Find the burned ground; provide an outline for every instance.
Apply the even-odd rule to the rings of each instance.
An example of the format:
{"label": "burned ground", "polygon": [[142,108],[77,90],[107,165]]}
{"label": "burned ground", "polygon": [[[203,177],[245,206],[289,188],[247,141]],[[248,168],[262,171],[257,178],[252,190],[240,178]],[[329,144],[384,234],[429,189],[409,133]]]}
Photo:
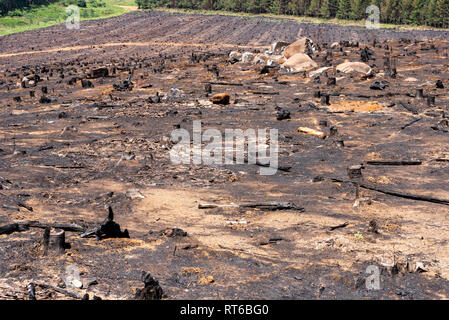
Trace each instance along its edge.
{"label": "burned ground", "polygon": [[[153,13],[132,13],[107,20],[83,22],[79,31],[66,30],[62,25],[0,38],[0,226],[26,221],[76,224],[86,230],[104,221],[109,205],[115,210],[114,220],[129,231],[130,238],[105,239],[81,238],[78,232],[65,232],[69,247],[62,256],[42,256],[42,228],[0,235],[0,294],[2,298],[28,299],[27,286],[30,282],[60,286],[67,266],[77,266],[83,279],[96,278],[96,283],[84,289],[69,289],[82,296],[85,292],[106,299],[133,299],[136,288],[142,288],[141,271],[149,272],[158,279],[166,299],[249,299],[260,298],[283,299],[400,299],[449,298],[449,232],[447,204],[422,201],[425,196],[448,201],[449,156],[448,141],[449,70],[447,33],[430,31],[369,31],[357,28],[326,25],[299,24],[288,21],[217,16],[184,15]],[[271,176],[260,176],[258,165],[175,165],[170,162],[171,131],[179,127],[191,131],[194,120],[201,120],[203,129],[252,128],[275,128],[279,130],[280,166],[291,168]],[[358,47],[342,44],[331,53],[330,64],[335,67],[346,60],[360,61],[361,50],[367,46],[375,53],[368,62],[377,75],[373,78],[329,72],[321,74],[319,82],[302,73],[289,74],[275,68],[262,75],[258,65],[227,62],[230,50],[267,51],[272,41],[294,41],[299,35],[311,37],[322,48],[311,57],[322,67],[332,41],[359,41]],[[354,184],[335,180],[348,180],[347,167],[363,164],[363,183],[369,187],[422,197],[415,200],[361,188],[357,204]],[[224,207],[198,209],[201,203],[224,205],[273,201],[294,203],[305,210],[263,210],[256,208]],[[365,289],[366,268],[371,264],[381,267],[381,291]],[[36,299],[68,298],[53,290],[36,288]],[[231,105],[211,104],[211,95],[225,92],[231,94]],[[326,140],[298,132],[298,127],[314,128],[327,134]],[[40,75],[36,86],[21,86],[22,77],[32,74]],[[290,112],[290,119],[276,120],[276,105]],[[89,78],[90,71],[106,65],[109,74]],[[397,72],[396,77],[387,75],[386,54]],[[369,89],[377,81],[387,81],[389,86],[382,90]],[[132,89],[123,84],[133,70]],[[329,94],[330,106],[315,96]],[[436,102],[417,97],[418,89]],[[158,103],[156,93],[170,98]],[[327,85],[328,78],[336,77],[336,85]],[[188,235],[171,231],[173,227],[183,229]],[[210,84],[213,92],[207,96],[205,84]],[[219,69],[218,77],[213,73],[213,64]],[[387,166],[382,161],[402,162]],[[440,79],[446,89],[435,86]]]}

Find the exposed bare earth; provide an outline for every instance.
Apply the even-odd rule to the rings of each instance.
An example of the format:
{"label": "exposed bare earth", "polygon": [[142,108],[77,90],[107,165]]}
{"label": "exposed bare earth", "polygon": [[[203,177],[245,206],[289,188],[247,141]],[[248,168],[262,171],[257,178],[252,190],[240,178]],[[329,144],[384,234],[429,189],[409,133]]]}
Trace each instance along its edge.
{"label": "exposed bare earth", "polygon": [[[78,266],[82,278],[95,277],[99,283],[86,289],[69,289],[80,294],[88,293],[107,299],[132,299],[136,288],[141,288],[140,273],[144,270],[157,277],[168,299],[371,299],[440,299],[449,297],[449,209],[448,205],[411,200],[362,189],[360,196],[370,200],[354,207],[355,189],[351,183],[333,183],[329,178],[347,179],[346,167],[362,163],[365,184],[405,193],[449,199],[449,132],[430,128],[449,119],[449,88],[448,33],[428,31],[379,31],[248,18],[135,12],[107,20],[82,22],[79,32],[60,26],[0,37],[0,226],[22,220],[75,223],[87,228],[96,226],[105,218],[107,205],[113,206],[120,227],[129,229],[131,239],[83,239],[75,231],[65,234],[71,246],[64,255],[52,258],[42,256],[42,228],[0,236],[0,298],[27,299],[26,285],[31,282],[59,285],[67,266]],[[206,166],[174,165],[169,161],[170,133],[176,125],[191,131],[193,120],[201,120],[203,129],[212,128],[277,128],[279,132],[281,166],[292,166],[289,172],[278,171],[275,176],[261,176],[257,165]],[[360,47],[346,47],[333,53],[333,67],[347,60],[360,62],[360,50],[366,43],[376,53],[369,63],[377,73],[376,80],[337,74],[337,86],[327,86],[323,74],[320,85],[302,74],[260,73],[260,66],[227,63],[230,50],[265,51],[274,40],[294,41],[299,34],[310,37],[318,43],[346,40],[361,41]],[[198,209],[198,203],[231,204],[269,201],[289,201],[306,209],[269,211],[231,208]],[[118,73],[91,80],[94,89],[67,82],[74,77],[85,79],[87,70],[104,65]],[[381,267],[381,290],[368,291],[365,286],[366,269],[370,264]],[[203,87],[212,81],[212,93],[231,92],[231,105],[211,105]],[[391,48],[398,72],[396,80],[382,75],[386,44]],[[323,139],[297,132],[299,126],[328,132],[331,125],[338,129],[337,137]],[[150,103],[148,98],[169,93],[170,88],[179,88],[185,95],[178,101]],[[425,272],[389,272],[388,264],[402,266],[421,262]],[[43,81],[33,88],[21,88],[20,81],[26,73],[38,73]],[[135,66],[133,91],[116,91],[112,86],[125,79]],[[368,165],[367,161],[422,161],[422,165],[404,166]],[[188,232],[187,237],[168,237],[160,232],[174,226]],[[413,96],[417,88],[435,97],[435,107]],[[67,298],[50,290],[37,289],[37,299]],[[290,120],[276,121],[275,104],[291,112]],[[331,106],[325,106],[313,95],[317,90],[331,94]],[[383,91],[370,90],[371,84],[384,79],[391,85]],[[49,103],[39,103],[42,86],[48,87]],[[325,49],[315,53],[313,58],[321,67]],[[399,100],[417,109],[416,115],[401,106]],[[209,70],[215,63],[220,71],[218,80]],[[435,80],[442,80],[447,89],[436,89]],[[191,54],[204,54],[200,62],[192,61]],[[369,232],[372,220],[378,225],[378,233]],[[403,126],[419,116],[423,119],[401,130]],[[132,200],[130,189],[139,189],[140,195]],[[348,222],[347,226],[330,231],[330,227]],[[18,206],[19,200],[34,210]],[[375,49],[371,41],[378,39]]]}

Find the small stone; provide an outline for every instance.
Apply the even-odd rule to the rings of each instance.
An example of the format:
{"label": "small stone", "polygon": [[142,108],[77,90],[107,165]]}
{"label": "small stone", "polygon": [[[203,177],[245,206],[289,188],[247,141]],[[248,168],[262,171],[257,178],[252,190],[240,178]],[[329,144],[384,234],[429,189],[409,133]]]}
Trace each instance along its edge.
{"label": "small stone", "polygon": [[71,282],[71,283],[73,286],[74,287],[79,289],[83,288],[83,284],[80,280],[76,279],[73,279]]}
{"label": "small stone", "polygon": [[86,278],[82,280],[82,287],[84,288],[88,288],[89,286],[98,284],[97,278]]}
{"label": "small stone", "polygon": [[129,189],[126,191],[126,195],[128,198],[135,199],[143,199],[146,197],[140,193],[140,190],[136,189]]}
{"label": "small stone", "polygon": [[230,103],[230,95],[227,93],[221,93],[219,94],[215,94],[211,99],[214,104],[221,104],[225,105]]}
{"label": "small stone", "polygon": [[213,283],[215,282],[213,276],[206,276],[208,277],[203,277],[197,282],[200,284],[208,284]]}

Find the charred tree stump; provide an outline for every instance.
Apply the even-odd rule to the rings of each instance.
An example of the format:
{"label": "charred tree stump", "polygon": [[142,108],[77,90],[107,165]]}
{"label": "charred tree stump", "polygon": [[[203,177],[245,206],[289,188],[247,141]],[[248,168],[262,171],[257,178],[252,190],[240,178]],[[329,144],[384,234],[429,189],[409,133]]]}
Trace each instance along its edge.
{"label": "charred tree stump", "polygon": [[53,254],[60,255],[65,253],[66,244],[65,239],[65,231],[61,229],[54,229],[46,228],[44,232],[43,243],[44,256],[48,255],[49,253]]}
{"label": "charred tree stump", "polygon": [[389,54],[388,56],[387,54],[384,58],[384,70],[386,75],[391,77],[392,72],[391,67],[391,62]]}
{"label": "charred tree stump", "polygon": [[391,69],[390,76],[391,78],[395,79],[397,76],[397,71],[396,67],[394,67]]}
{"label": "charred tree stump", "polygon": [[329,138],[336,137],[338,135],[338,131],[337,127],[333,126],[331,127],[330,128]]}
{"label": "charred tree stump", "polygon": [[362,182],[363,178],[362,172],[363,166],[359,165],[355,165],[347,168],[347,174],[351,181],[355,187],[355,198],[359,200],[360,192],[360,183]]}
{"label": "charred tree stump", "polygon": [[321,104],[326,105],[330,105],[330,96],[327,94],[322,94],[321,97]]}
{"label": "charred tree stump", "polygon": [[29,283],[27,287],[28,292],[29,296],[29,300],[36,300],[35,293],[35,287],[34,283]]}
{"label": "charred tree stump", "polygon": [[88,230],[80,235],[83,238],[92,236],[96,236],[97,240],[100,240],[106,238],[130,238],[127,228],[122,232],[119,224],[113,221],[114,215],[112,208],[109,205],[109,213],[107,218],[98,227]]}
{"label": "charred tree stump", "polygon": [[415,94],[416,98],[418,98],[423,99],[424,97],[424,93],[422,88],[418,88],[420,89],[416,89],[416,96]]}
{"label": "charred tree stump", "polygon": [[364,168],[360,165],[355,165],[347,168],[347,174],[350,179],[356,181],[360,181],[363,177],[362,172],[362,168]]}
{"label": "charred tree stump", "polygon": [[43,254],[45,257],[48,253],[48,251],[50,236],[50,228],[48,227],[44,230],[43,239]]}
{"label": "charred tree stump", "polygon": [[205,92],[209,94],[212,93],[212,87],[210,83],[207,83],[205,86]]}
{"label": "charred tree stump", "polygon": [[428,107],[432,107],[435,106],[435,96],[428,96],[427,99],[427,105]]}
{"label": "charred tree stump", "polygon": [[141,279],[144,283],[144,288],[142,289],[138,289],[136,290],[135,299],[138,300],[161,300],[163,295],[163,291],[157,279],[150,274],[143,271]]}

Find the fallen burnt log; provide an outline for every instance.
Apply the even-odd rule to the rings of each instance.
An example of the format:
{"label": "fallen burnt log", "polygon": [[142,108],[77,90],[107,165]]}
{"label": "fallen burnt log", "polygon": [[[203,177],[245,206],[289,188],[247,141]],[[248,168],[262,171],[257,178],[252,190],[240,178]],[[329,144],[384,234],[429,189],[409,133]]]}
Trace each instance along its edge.
{"label": "fallen burnt log", "polygon": [[286,202],[279,202],[271,201],[273,202],[259,203],[249,203],[237,205],[237,204],[220,205],[210,204],[199,204],[198,207],[200,209],[205,209],[226,208],[226,207],[233,208],[248,208],[266,210],[272,211],[279,210],[297,210],[303,212],[305,208],[296,206],[294,203]]}
{"label": "fallen burnt log", "polygon": [[[291,168],[291,166],[285,166],[279,165],[276,167],[271,167],[274,169],[285,172],[290,172]],[[257,159],[256,161],[257,162],[252,164],[263,167],[270,167],[272,166],[268,163],[264,163],[260,162],[261,161]],[[249,164],[248,158],[246,156],[243,160],[243,164]],[[234,162],[238,162],[237,158],[235,155],[231,158]],[[257,157],[259,157],[259,154],[257,154]]]}
{"label": "fallen burnt log", "polygon": [[249,92],[256,95],[278,95],[281,94],[277,91],[273,92],[257,91],[251,91],[253,92]]}
{"label": "fallen burnt log", "polygon": [[[290,172],[291,168],[291,166],[278,166],[277,168],[273,167],[273,168],[278,170],[281,171],[286,172]],[[256,160],[256,164],[257,166],[266,167],[270,167],[270,164],[266,164],[262,163],[258,160]]]}
{"label": "fallen burnt log", "polygon": [[441,120],[437,125],[431,126],[432,129],[436,131],[449,132],[449,121],[447,120]]}
{"label": "fallen burnt log", "polygon": [[[370,185],[363,183],[358,183],[358,187],[382,193],[389,195],[407,199],[421,201],[434,203],[446,205],[449,205],[449,199],[444,199],[426,196],[424,195],[418,195],[406,193],[398,191],[389,190]],[[345,180],[337,178],[331,178],[331,181],[335,182],[344,183],[354,183],[349,180]]]}
{"label": "fallen burnt log", "polygon": [[419,121],[423,119],[422,117],[417,117],[419,118],[416,118],[412,120],[406,124],[401,127],[402,130],[410,126]]}
{"label": "fallen burnt log", "polygon": [[122,232],[120,228],[120,225],[113,221],[114,217],[113,210],[109,205],[109,212],[108,216],[101,225],[95,228],[89,230],[79,235],[83,238],[92,236],[96,236],[97,240],[108,238],[129,238],[129,234],[127,228]]}
{"label": "fallen burnt log", "polygon": [[343,228],[349,225],[349,223],[347,222],[344,223],[336,226],[329,227],[329,231],[333,231],[340,228]]}
{"label": "fallen burnt log", "polygon": [[231,86],[243,86],[243,84],[242,83],[238,83],[224,82],[209,82],[209,84],[214,85]]}
{"label": "fallen burnt log", "polygon": [[0,226],[0,235],[6,234],[7,235],[11,234],[15,232],[20,232],[28,230],[29,229],[25,226],[22,226],[16,223],[7,225],[3,226]]}
{"label": "fallen burnt log", "polygon": [[89,296],[90,295],[86,294],[83,296],[82,296],[78,294],[59,287],[51,285],[39,283],[34,284],[34,285],[43,289],[49,289],[65,295],[75,299],[84,300],[89,300]]}
{"label": "fallen burnt log", "polygon": [[371,165],[378,165],[397,166],[418,165],[422,165],[422,161],[367,161],[366,164]]}
{"label": "fallen burnt log", "polygon": [[12,197],[6,195],[2,193],[0,193],[0,196],[2,196],[6,198],[10,201],[16,204],[17,206],[22,207],[26,209],[31,212],[33,211],[33,208],[30,206],[29,206],[23,202],[17,199],[15,199]]}
{"label": "fallen burnt log", "polygon": [[92,108],[92,109],[96,108],[99,110],[101,110],[105,108],[119,108],[123,107],[125,108],[129,107],[129,104],[125,103],[116,103],[116,104],[104,102],[95,102],[95,103],[88,105],[85,106],[88,108]]}
{"label": "fallen burnt log", "polygon": [[414,113],[412,114],[417,114],[419,113],[415,108],[408,104],[402,101],[399,101],[399,104],[404,108],[410,112]]}
{"label": "fallen burnt log", "polygon": [[44,229],[49,228],[61,229],[65,231],[74,232],[84,232],[85,230],[86,229],[81,226],[76,224],[68,223],[47,223],[36,221],[15,221],[15,223],[22,227],[27,228],[33,227],[34,228],[40,228]]}

